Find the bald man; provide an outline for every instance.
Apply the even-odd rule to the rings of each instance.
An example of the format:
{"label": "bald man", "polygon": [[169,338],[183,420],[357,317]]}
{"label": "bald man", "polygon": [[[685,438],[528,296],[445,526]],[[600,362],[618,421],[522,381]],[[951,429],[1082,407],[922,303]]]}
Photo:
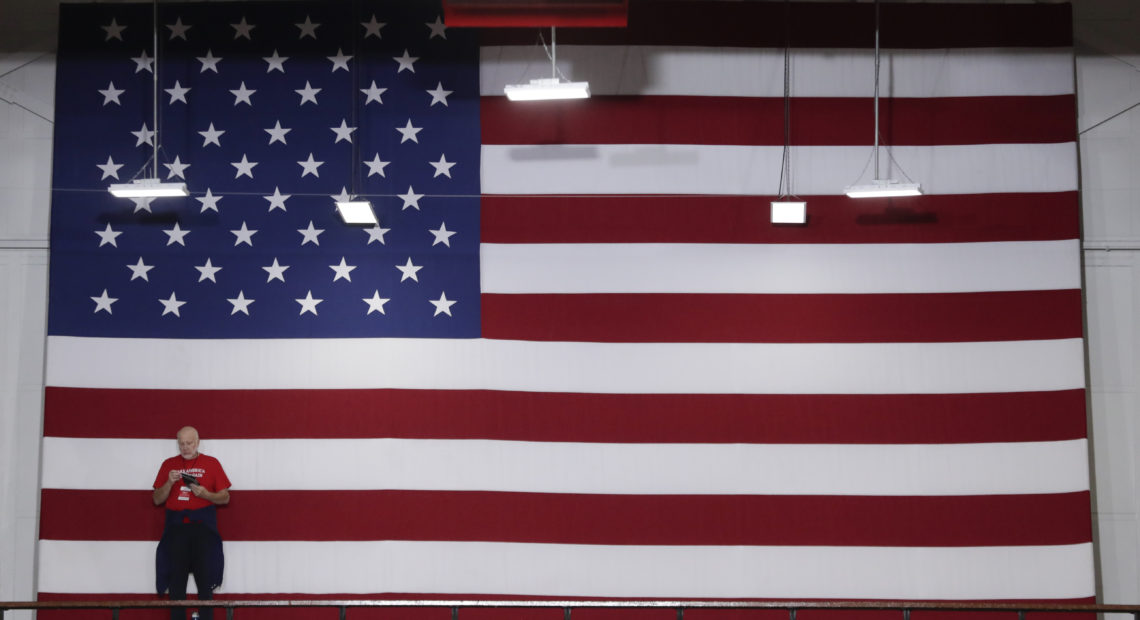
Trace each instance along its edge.
{"label": "bald man", "polygon": [[[226,505],[230,499],[229,488],[231,484],[218,460],[198,452],[199,438],[197,430],[188,425],[177,432],[179,455],[165,459],[154,482],[153,500],[156,506],[165,504],[165,522],[163,534],[156,553],[156,584],[159,595],[169,589],[171,600],[185,600],[189,575],[193,573],[200,600],[212,600],[212,590],[221,583],[224,564],[221,539],[217,526],[216,505]],[[172,608],[171,620],[185,620],[185,608]],[[212,620],[212,608],[206,607],[200,610],[201,620]]]}

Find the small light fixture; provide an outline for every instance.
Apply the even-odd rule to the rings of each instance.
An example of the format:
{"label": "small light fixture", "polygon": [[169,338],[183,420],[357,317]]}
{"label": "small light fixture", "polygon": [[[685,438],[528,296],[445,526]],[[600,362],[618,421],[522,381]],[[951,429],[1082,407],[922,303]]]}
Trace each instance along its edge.
{"label": "small light fixture", "polygon": [[771,223],[776,224],[802,224],[806,223],[806,202],[802,201],[771,201]]}
{"label": "small light fixture", "polygon": [[901,183],[895,180],[877,179],[870,184],[848,186],[845,191],[847,197],[856,198],[895,197],[915,196],[923,195],[919,183]]}
{"label": "small light fixture", "polygon": [[563,82],[556,78],[533,79],[527,84],[506,85],[504,90],[508,100],[515,101],[555,100],[564,99],[579,99],[590,98],[589,82]]}
{"label": "small light fixture", "polygon": [[160,197],[188,196],[189,192],[185,183],[164,182],[156,178],[144,178],[125,183],[110,184],[108,191],[116,197],[125,198]]}
{"label": "small light fixture", "polygon": [[504,93],[510,101],[524,101],[577,99],[590,98],[589,82],[572,82],[560,79],[556,64],[556,28],[551,26],[551,45],[548,55],[551,61],[551,78],[533,79],[527,84],[512,84],[504,86]]}
{"label": "small light fixture", "polygon": [[[845,188],[845,194],[852,198],[897,197],[922,195],[920,184],[912,182],[907,176],[907,183],[902,183],[894,179],[883,179],[880,175],[880,148],[886,148],[888,157],[893,161],[889,148],[880,146],[879,117],[880,55],[880,35],[879,0],[874,1],[875,20],[874,77],[874,142],[873,147],[874,177],[870,184],[854,184]],[[895,163],[906,178],[906,173]]]}
{"label": "small light fixture", "polygon": [[337,210],[345,224],[356,225],[378,225],[378,220],[370,202],[357,200],[343,201],[336,201]]}

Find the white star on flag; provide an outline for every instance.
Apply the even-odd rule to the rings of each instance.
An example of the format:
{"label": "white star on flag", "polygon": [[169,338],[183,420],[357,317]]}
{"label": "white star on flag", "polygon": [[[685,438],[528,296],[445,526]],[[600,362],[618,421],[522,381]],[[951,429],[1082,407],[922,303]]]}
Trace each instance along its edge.
{"label": "white star on flag", "polygon": [[104,98],[103,105],[106,106],[107,104],[112,102],[118,105],[122,105],[118,97],[126,91],[115,87],[113,82],[109,82],[108,88],[99,90],[98,91]]}
{"label": "white star on flag", "polygon": [[253,177],[252,170],[254,166],[258,165],[258,162],[249,162],[246,155],[244,153],[241,162],[230,162],[237,170],[235,175],[235,179],[243,175],[247,176],[252,179]]}
{"label": "white star on flag", "polygon": [[347,265],[345,258],[344,259],[343,255],[339,265],[332,265],[328,266],[335,272],[333,283],[342,278],[347,281],[351,282],[350,272],[356,268],[356,266]]}
{"label": "white star on flag", "polygon": [[271,212],[277,208],[281,209],[283,211],[287,211],[285,201],[292,196],[290,195],[285,195],[280,193],[279,187],[275,187],[274,194],[271,196],[263,196],[269,203],[268,211]]}
{"label": "white star on flag", "polygon": [[110,40],[113,38],[123,42],[123,40],[121,33],[128,27],[127,26],[118,24],[115,18],[113,18],[108,26],[100,26],[106,33],[105,42]]}
{"label": "white star on flag", "polygon": [[185,247],[184,237],[191,231],[181,229],[179,223],[175,221],[173,228],[168,230],[164,230],[163,232],[168,235],[168,239],[167,246],[177,243]]}
{"label": "white star on flag", "polygon": [[214,144],[220,147],[221,145],[219,140],[220,136],[224,134],[226,130],[219,130],[215,129],[214,124],[211,122],[207,130],[197,132],[204,138],[203,147],[204,147],[210,144]]}
{"label": "white star on flag", "polygon": [[191,88],[182,87],[179,81],[177,79],[173,87],[168,89],[164,89],[165,92],[169,94],[171,98],[169,102],[171,104],[180,101],[184,103],[188,103],[186,96],[190,89]]}
{"label": "white star on flag", "polygon": [[231,316],[239,312],[243,313],[249,316],[248,306],[256,300],[252,299],[246,299],[244,296],[244,291],[239,291],[237,298],[229,298],[226,300],[234,306],[231,312]]}
{"label": "white star on flag", "polygon": [[211,49],[208,49],[205,57],[197,57],[197,59],[202,65],[199,73],[203,73],[208,70],[218,74],[217,64],[224,58],[218,57],[213,57]]}
{"label": "white star on flag", "polygon": [[303,235],[303,239],[301,243],[302,246],[310,242],[319,246],[319,235],[325,231],[322,229],[316,229],[313,224],[311,219],[306,229],[298,229],[298,232]]}
{"label": "white star on flag", "polygon": [[429,40],[438,36],[443,39],[446,39],[446,25],[442,22],[441,17],[437,15],[435,22],[431,23],[424,23],[430,29],[431,33],[429,37]]}
{"label": "white star on flag", "polygon": [[398,57],[393,57],[393,59],[400,64],[396,72],[399,73],[406,69],[415,74],[414,64],[419,58],[410,56],[407,49],[405,49],[403,55]]}
{"label": "white star on flag", "polygon": [[164,163],[163,165],[168,168],[168,174],[167,179],[178,177],[185,180],[184,172],[191,164],[185,164],[180,161],[180,156],[176,156],[172,163]]}
{"label": "white star on flag", "polygon": [[442,242],[445,246],[450,247],[450,237],[456,234],[456,232],[447,230],[445,222],[441,222],[440,228],[428,231],[435,237],[432,244],[433,247]]}
{"label": "white star on flag", "polygon": [[377,174],[382,177],[386,177],[384,170],[385,167],[391,163],[391,162],[381,160],[378,153],[376,153],[372,161],[361,162],[370,169],[367,176],[371,176]]}
{"label": "white star on flag", "polygon": [[417,134],[423,129],[420,127],[413,127],[410,117],[404,127],[395,127],[396,130],[401,133],[401,144],[409,140],[418,143]]}
{"label": "white star on flag", "polygon": [[299,35],[299,39],[302,39],[308,36],[316,40],[316,30],[321,24],[312,22],[310,16],[306,15],[304,23],[295,24],[301,31]]}
{"label": "white star on flag", "polygon": [[104,164],[97,164],[97,167],[103,171],[103,174],[100,180],[110,177],[118,179],[118,169],[124,166],[122,164],[115,164],[111,156],[108,156],[107,162]]}
{"label": "white star on flag", "polygon": [[288,57],[281,57],[276,49],[274,49],[272,57],[262,57],[268,64],[266,72],[268,73],[277,70],[284,74],[285,73],[284,62],[290,58]]}
{"label": "white star on flag", "polygon": [[136,205],[132,213],[137,213],[140,211],[152,212],[151,208],[151,204],[155,199],[155,197],[135,197],[129,199]]}
{"label": "white star on flag", "polygon": [[370,245],[373,241],[378,241],[381,245],[385,245],[384,234],[390,231],[392,229],[383,228],[378,225],[374,226],[375,227],[364,229],[369,238],[366,245]]}
{"label": "white star on flag", "polygon": [[253,89],[248,89],[242,80],[238,89],[228,91],[235,96],[234,107],[243,102],[252,107],[251,96],[257,91]]}
{"label": "white star on flag", "polygon": [[448,300],[446,297],[445,292],[441,292],[440,300],[429,300],[430,303],[436,307],[433,316],[437,316],[442,313],[452,317],[450,307],[458,302],[454,300]]}
{"label": "white star on flag", "polygon": [[309,174],[319,178],[318,168],[325,162],[321,161],[315,161],[312,153],[310,153],[308,159],[304,161],[298,161],[297,163],[302,166],[303,170],[301,176],[302,178]]}
{"label": "white star on flag", "polygon": [[132,271],[131,280],[132,281],[139,278],[149,282],[148,273],[154,266],[145,264],[142,257],[140,256],[136,264],[131,264],[125,265]]}
{"label": "white star on flag", "polygon": [[172,291],[171,296],[167,299],[158,298],[158,300],[164,307],[162,314],[164,316],[167,314],[173,314],[177,317],[180,317],[180,307],[188,303],[184,301],[179,301],[176,297],[175,292]]}
{"label": "white star on flag", "polygon": [[275,279],[284,282],[284,271],[288,269],[289,265],[280,265],[277,258],[274,258],[272,266],[265,266],[261,268],[268,272],[267,283]]}
{"label": "white star on flag", "polygon": [[301,96],[301,101],[299,105],[304,105],[307,101],[311,101],[315,105],[319,105],[316,98],[316,94],[319,93],[322,89],[312,87],[309,81],[306,81],[304,89],[297,89],[294,91]]}
{"label": "white star on flag", "polygon": [[279,141],[283,144],[287,144],[285,137],[286,134],[291,131],[291,128],[282,128],[279,119],[273,128],[267,128],[263,130],[270,134],[270,138],[268,144],[272,144],[276,141]]}
{"label": "white star on flag", "polygon": [[378,87],[374,79],[372,81],[370,87],[366,89],[360,89],[366,96],[365,106],[366,105],[374,101],[378,103],[382,104],[381,95],[389,89],[386,88]]}
{"label": "white star on flag", "polygon": [[129,132],[137,138],[136,147],[144,144],[149,145],[153,145],[152,139],[154,135],[153,131],[149,130],[145,122],[144,121],[139,131],[135,131]]}
{"label": "white star on flag", "polygon": [[352,59],[353,55],[344,55],[340,47],[338,48],[336,56],[326,58],[333,63],[332,73],[335,73],[338,69],[342,69],[349,73],[348,61]]}
{"label": "white star on flag", "polygon": [[391,299],[387,298],[381,298],[379,295],[378,290],[374,290],[374,295],[370,298],[362,298],[363,301],[368,304],[369,308],[365,315],[370,314],[375,311],[385,315],[384,306]]}
{"label": "white star on flag", "polygon": [[371,36],[375,36],[376,38],[381,39],[380,29],[384,27],[387,23],[383,22],[378,22],[374,13],[371,17],[369,22],[361,22],[361,24],[366,30],[364,37],[366,39]]}
{"label": "white star on flag", "polygon": [[255,228],[255,230],[248,229],[246,222],[244,220],[240,229],[229,231],[234,234],[236,238],[234,244],[235,248],[238,244],[244,243],[252,247],[252,236],[258,232]]}
{"label": "white star on flag", "polygon": [[119,299],[109,297],[107,289],[103,289],[101,296],[97,297],[90,297],[97,304],[93,313],[97,313],[102,310],[106,311],[108,314],[112,314],[112,310],[111,305]]}
{"label": "white star on flag", "polygon": [[251,35],[252,29],[256,27],[256,25],[248,24],[245,17],[243,16],[238,24],[230,24],[235,30],[234,40],[240,38],[244,38],[251,41]]}
{"label": "white star on flag", "polygon": [[219,266],[213,266],[210,258],[208,258],[204,265],[194,267],[200,272],[200,276],[197,282],[202,282],[206,280],[209,280],[216,283],[215,274],[223,268]]}
{"label": "white star on flag", "polygon": [[176,38],[180,38],[187,41],[186,32],[194,26],[183,24],[181,18],[178,17],[175,23],[166,25],[171,31],[169,40],[172,40]]}
{"label": "white star on flag", "polygon": [[402,282],[408,279],[418,282],[417,272],[424,267],[416,265],[414,265],[410,256],[407,260],[404,265],[397,265],[395,266],[402,274],[400,282]]}
{"label": "white star on flag", "polygon": [[429,107],[433,106],[437,103],[442,103],[446,108],[448,105],[447,100],[447,96],[453,93],[455,91],[444,90],[441,82],[437,82],[437,87],[433,90],[425,90],[432,98]]}
{"label": "white star on flag", "polygon": [[208,210],[212,210],[218,212],[217,202],[223,197],[221,196],[214,196],[208,187],[205,195],[201,198],[194,198],[201,203],[200,213],[203,213]]}
{"label": "white star on flag", "polygon": [[108,244],[117,248],[116,238],[123,233],[120,231],[114,231],[112,228],[110,223],[107,223],[105,229],[101,231],[97,230],[93,232],[100,237],[99,247]]}
{"label": "white star on flag", "polygon": [[140,56],[131,58],[136,64],[136,68],[135,73],[138,73],[142,71],[149,71],[154,72],[152,67],[153,61],[147,54],[145,50],[143,50]]}
{"label": "white star on flag", "polygon": [[329,129],[336,134],[336,139],[334,140],[334,144],[343,140],[349,142],[351,145],[352,139],[352,133],[358,128],[347,126],[346,120],[342,118],[342,122],[339,127],[333,127]]}
{"label": "white star on flag", "polygon": [[317,316],[317,305],[323,301],[322,299],[313,299],[310,289],[307,293],[306,298],[302,299],[296,299],[295,301],[301,305],[300,315],[302,315],[306,312],[310,312],[315,316]]}
{"label": "white star on flag", "polygon": [[450,168],[457,164],[454,162],[448,162],[445,157],[445,154],[441,154],[440,160],[437,162],[428,162],[435,170],[433,178],[443,175],[451,179]]}
{"label": "white star on flag", "polygon": [[419,211],[420,207],[417,201],[425,195],[423,194],[416,194],[411,186],[409,186],[408,191],[403,195],[396,195],[403,200],[403,205],[401,209],[402,210],[412,207]]}
{"label": "white star on flag", "polygon": [[164,307],[162,314],[162,316],[169,314],[173,314],[177,317],[180,317],[180,307],[188,303],[184,301],[179,301],[176,297],[175,292],[172,292],[168,299],[163,299],[159,298],[158,300]]}

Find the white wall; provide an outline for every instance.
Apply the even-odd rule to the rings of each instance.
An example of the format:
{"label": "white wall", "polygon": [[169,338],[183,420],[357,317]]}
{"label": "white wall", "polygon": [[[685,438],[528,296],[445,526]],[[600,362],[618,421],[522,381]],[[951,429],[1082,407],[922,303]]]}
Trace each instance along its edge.
{"label": "white wall", "polygon": [[[1074,6],[1081,143],[1091,415],[1090,427],[1095,474],[1095,511],[1103,602],[1140,604],[1140,398],[1137,393],[1140,331],[1133,326],[1140,303],[1140,105],[1140,78],[1140,0],[1078,0]],[[35,557],[46,300],[51,123],[54,88],[54,55],[58,5],[42,0],[5,0],[0,27],[0,160],[0,600],[29,600],[34,594]]]}
{"label": "white wall", "polygon": [[1080,0],[1074,6],[1081,162],[1082,200],[1085,247],[1086,306],[1090,384],[1091,419],[1090,428],[1095,474],[1095,525],[1099,536],[1100,578],[1105,603],[1140,603],[1140,402],[1137,395],[1140,330],[1136,329],[1136,313],[1140,306],[1140,138],[1140,106],[1129,108],[1140,103],[1140,3],[1136,0]]}

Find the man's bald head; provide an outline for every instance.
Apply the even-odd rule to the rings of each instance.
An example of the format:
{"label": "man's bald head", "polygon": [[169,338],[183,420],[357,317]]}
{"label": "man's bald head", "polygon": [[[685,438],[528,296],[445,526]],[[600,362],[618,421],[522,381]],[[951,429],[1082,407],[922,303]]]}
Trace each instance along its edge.
{"label": "man's bald head", "polygon": [[177,439],[180,455],[187,460],[196,458],[198,454],[199,435],[196,429],[190,426],[185,426],[177,432]]}

